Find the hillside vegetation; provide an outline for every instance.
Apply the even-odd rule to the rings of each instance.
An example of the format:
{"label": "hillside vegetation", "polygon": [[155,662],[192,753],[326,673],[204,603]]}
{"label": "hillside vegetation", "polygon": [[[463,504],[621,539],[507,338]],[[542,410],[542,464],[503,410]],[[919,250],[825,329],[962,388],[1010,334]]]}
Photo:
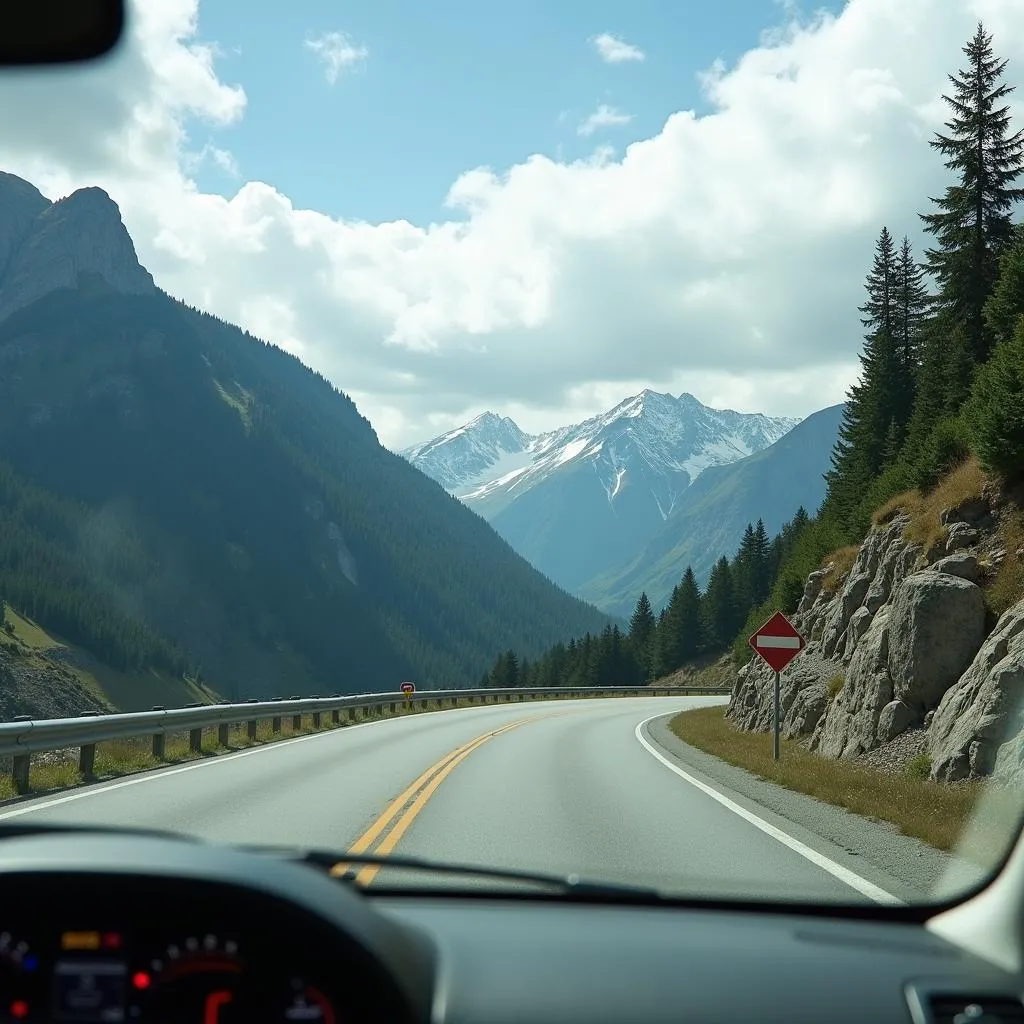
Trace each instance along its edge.
{"label": "hillside vegetation", "polygon": [[537,654],[561,637],[603,627],[605,616],[559,590],[518,556],[479,518],[401,458],[385,450],[350,400],[288,354],[160,294],[134,296],[85,287],[53,291],[0,323],[0,599],[67,643],[82,648],[125,680],[161,677],[206,681],[227,698],[390,689],[411,678],[422,688],[449,688],[483,671],[494,649],[512,646]]}
{"label": "hillside vegetation", "polygon": [[488,677],[505,680],[515,658],[517,677],[589,681],[609,679],[618,670],[630,681],[667,674],[697,656],[733,649],[736,665],[752,657],[746,638],[775,611],[795,612],[809,574],[827,566],[825,588],[834,588],[847,572],[872,521],[902,507],[912,515],[909,530],[936,540],[944,528],[938,513],[987,485],[1010,499],[999,526],[1004,544],[998,571],[985,596],[994,615],[1024,595],[1024,519],[1021,515],[1018,483],[1024,476],[1024,230],[1011,216],[1024,196],[1024,133],[1012,124],[1007,98],[1014,89],[1003,81],[1007,63],[995,56],[991,36],[981,23],[964,50],[968,65],[952,78],[947,128],[930,142],[951,174],[947,188],[918,219],[932,241],[919,263],[906,234],[898,242],[888,226],[881,227],[865,282],[865,299],[859,310],[865,338],[859,380],[849,393],[826,481],[826,497],[813,516],[801,508],[771,541],[760,526],[750,526],[734,559],[718,559],[702,594],[690,567],[684,569],[666,609],[656,618],[645,593],[640,597],[625,637],[613,629],[555,648],[524,671],[511,651],[499,656]]}

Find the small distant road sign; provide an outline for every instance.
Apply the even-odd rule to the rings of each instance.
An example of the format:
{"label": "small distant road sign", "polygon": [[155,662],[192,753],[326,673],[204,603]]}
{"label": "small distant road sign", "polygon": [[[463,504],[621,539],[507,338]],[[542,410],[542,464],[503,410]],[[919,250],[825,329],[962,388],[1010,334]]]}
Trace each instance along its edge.
{"label": "small distant road sign", "polygon": [[783,613],[777,612],[749,638],[749,644],[762,659],[776,672],[781,672],[805,647],[805,640]]}
{"label": "small distant road sign", "polygon": [[413,682],[406,681],[401,684],[400,689],[405,694],[407,701],[415,691],[415,686]]}
{"label": "small distant road sign", "polygon": [[803,649],[806,645],[804,638],[781,612],[777,612],[749,638],[748,642],[753,649],[774,671],[774,722],[773,759],[778,761],[780,756],[780,673]]}

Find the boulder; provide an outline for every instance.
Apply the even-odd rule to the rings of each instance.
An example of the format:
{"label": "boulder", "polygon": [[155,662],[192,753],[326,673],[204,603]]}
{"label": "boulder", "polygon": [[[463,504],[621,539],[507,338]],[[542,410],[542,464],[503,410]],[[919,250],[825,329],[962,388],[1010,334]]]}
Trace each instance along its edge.
{"label": "boulder", "polygon": [[949,526],[944,548],[947,554],[962,550],[978,543],[980,535],[977,529],[965,522],[955,522]]}
{"label": "boulder", "polygon": [[930,723],[928,737],[933,779],[949,782],[994,774],[1019,784],[1021,772],[1021,749],[1024,703],[1024,603],[1023,599],[1003,613],[993,631],[983,643],[969,666],[956,683],[947,690]]}
{"label": "boulder", "polygon": [[884,706],[880,714],[876,733],[879,744],[884,744],[889,742],[917,723],[919,719],[912,708],[900,700],[893,700]]}
{"label": "boulder", "polygon": [[950,508],[945,509],[940,512],[940,521],[942,525],[949,526],[954,523],[961,522],[976,526],[984,520],[990,513],[990,504],[984,497],[970,497]]}
{"label": "boulder", "polygon": [[940,559],[931,566],[934,571],[947,573],[970,581],[976,584],[980,582],[983,576],[983,571],[977,556],[967,551],[959,551],[953,554],[948,555]]}
{"label": "boulder", "polygon": [[[812,733],[828,704],[827,681],[841,670],[840,666],[822,658],[818,650],[809,646],[783,671],[780,681],[780,729],[789,739]],[[774,676],[770,668],[756,656],[741,671],[734,686],[726,715],[737,728],[747,731],[770,731],[773,727]]]}
{"label": "boulder", "polygon": [[886,605],[874,616],[866,633],[855,649],[842,688],[828,709],[812,739],[811,747],[825,757],[850,758],[879,746],[877,731],[882,709],[894,699],[893,683],[888,670],[890,626],[890,609]]}
{"label": "boulder", "polygon": [[947,689],[957,681],[971,663],[985,637],[986,613],[984,598],[980,588],[969,581],[950,574],[928,569],[908,576],[899,586],[892,599],[889,619],[891,640],[888,646],[888,673],[894,684],[893,697],[901,700],[922,716],[939,703]]}

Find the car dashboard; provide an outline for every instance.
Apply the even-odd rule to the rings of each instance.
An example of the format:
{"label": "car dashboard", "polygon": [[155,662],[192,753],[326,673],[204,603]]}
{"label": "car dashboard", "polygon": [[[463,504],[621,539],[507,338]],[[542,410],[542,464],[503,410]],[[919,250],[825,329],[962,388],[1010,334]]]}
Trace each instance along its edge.
{"label": "car dashboard", "polygon": [[513,1021],[628,1024],[676,1021],[896,1022],[986,1024],[1024,1020],[1024,980],[973,956],[887,909],[845,917],[843,912],[635,904],[457,894],[365,894],[313,867],[277,857],[195,842],[131,835],[72,833],[22,836],[0,840],[0,1021],[230,1023],[248,1022],[500,1024]]}

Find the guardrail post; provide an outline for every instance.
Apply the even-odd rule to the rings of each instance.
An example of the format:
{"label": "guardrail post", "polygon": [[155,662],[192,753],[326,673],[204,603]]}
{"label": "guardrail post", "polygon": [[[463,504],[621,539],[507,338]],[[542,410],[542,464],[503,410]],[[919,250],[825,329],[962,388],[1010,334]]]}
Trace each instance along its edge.
{"label": "guardrail post", "polygon": [[[31,754],[14,755],[12,762],[12,780],[16,791],[20,796],[28,793],[31,762]],[[31,716],[27,715],[14,716],[13,721],[32,721]]]}
{"label": "guardrail post", "polygon": [[[94,772],[96,744],[85,744],[80,748],[79,763],[79,771],[82,777],[88,780],[93,778]],[[98,717],[99,712],[91,710],[81,712],[79,717]]]}
{"label": "guardrail post", "polygon": [[356,710],[354,707],[350,707],[347,709],[348,717],[349,721],[354,721],[356,716]]}
{"label": "guardrail post", "polygon": [[218,745],[225,747],[229,746],[230,732],[230,727],[228,723],[222,723],[218,725]]}
{"label": "guardrail post", "polygon": [[[164,760],[165,754],[166,737],[164,731],[157,732],[152,735],[152,756],[158,760]],[[151,711],[165,711],[165,706],[152,706]]]}
{"label": "guardrail post", "polygon": [[301,731],[302,725],[302,714],[293,715],[292,722],[292,730],[298,732],[296,731]]}
{"label": "guardrail post", "polygon": [[197,753],[201,752],[202,746],[202,728],[196,728],[189,731],[189,738],[190,752]]}
{"label": "guardrail post", "polygon": [[389,710],[391,714],[396,714],[396,702],[392,701],[389,705]]}
{"label": "guardrail post", "polygon": [[[255,741],[257,737],[258,721],[257,719],[250,719],[247,723],[247,735],[249,739]],[[261,702],[257,699],[249,699],[246,703],[257,704]]]}

